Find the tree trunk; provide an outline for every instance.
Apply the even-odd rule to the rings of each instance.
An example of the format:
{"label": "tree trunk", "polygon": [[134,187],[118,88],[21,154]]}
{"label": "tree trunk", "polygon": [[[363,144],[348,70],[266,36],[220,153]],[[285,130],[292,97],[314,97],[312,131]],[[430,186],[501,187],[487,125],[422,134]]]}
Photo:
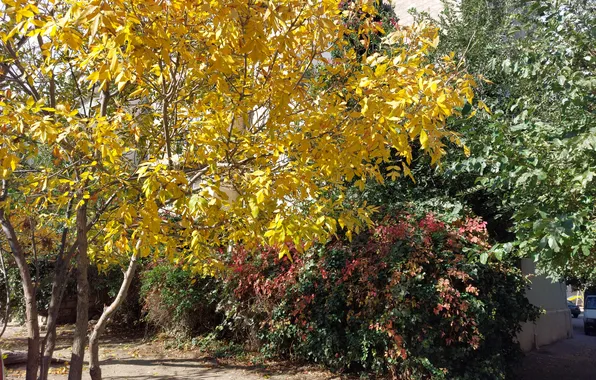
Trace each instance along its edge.
{"label": "tree trunk", "polygon": [[124,275],[123,281],[116,297],[109,307],[105,308],[102,314],[94,328],[91,334],[89,341],[90,367],[90,375],[92,380],[101,380],[102,376],[99,360],[99,339],[111,317],[125,299],[136,270],[138,265],[136,255],[132,254],[128,268]]}
{"label": "tree trunk", "polygon": [[82,376],[85,346],[87,336],[88,320],[89,296],[88,273],[89,260],[87,254],[88,243],[87,238],[87,207],[86,203],[78,208],[76,217],[77,227],[77,245],[78,249],[77,264],[77,313],[76,324],[73,343],[70,369],[68,380],[81,380]]}
{"label": "tree trunk", "polygon": [[26,371],[26,380],[37,380],[37,374],[39,355],[39,346],[40,342],[39,335],[38,312],[37,312],[35,288],[32,281],[29,269],[24,252],[17,238],[16,233],[11,223],[5,216],[4,210],[0,208],[0,222],[3,231],[6,237],[19,270],[22,283],[26,310],[26,322],[28,337],[28,349]]}
{"label": "tree trunk", "polygon": [[[65,225],[62,231],[59,253],[58,253],[54,270],[54,275],[52,285],[52,290],[48,312],[47,326],[47,331],[45,336],[41,343],[41,353],[42,357],[40,365],[40,375],[39,380],[47,380],[53,353],[55,348],[56,336],[56,327],[59,310],[63,297],[67,281],[67,276],[70,262],[73,256],[76,251],[77,245],[73,244],[67,252],[66,249],[67,239],[69,230]],[[68,220],[71,216],[71,212],[73,200],[68,203],[66,214]]]}
{"label": "tree trunk", "polygon": [[48,310],[47,327],[46,335],[41,344],[41,349],[42,357],[40,367],[40,380],[48,380],[48,373],[52,359],[53,353],[55,348],[56,336],[56,328],[59,310],[63,297],[66,285],[67,279],[68,261],[70,261],[70,255],[65,260],[63,257],[59,256],[56,262],[55,271],[52,286],[52,290],[49,308]]}

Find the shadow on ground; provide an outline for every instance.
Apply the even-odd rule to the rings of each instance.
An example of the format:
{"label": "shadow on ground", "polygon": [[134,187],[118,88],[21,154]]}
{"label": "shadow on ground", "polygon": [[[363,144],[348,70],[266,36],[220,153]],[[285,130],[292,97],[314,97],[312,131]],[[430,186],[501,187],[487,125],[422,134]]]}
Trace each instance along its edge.
{"label": "shadow on ground", "polygon": [[574,336],[573,338],[560,341],[551,345],[545,346],[528,354],[524,360],[516,378],[520,380],[592,380],[596,379],[596,336],[585,336],[583,329],[583,314],[580,318],[572,318]]}
{"label": "shadow on ground", "polygon": [[323,380],[340,379],[338,377],[299,367],[292,368],[288,367],[278,368],[261,365],[253,365],[231,364],[220,365],[216,359],[208,357],[199,359],[128,359],[124,360],[114,359],[107,360],[102,363],[102,371],[107,379],[117,380],[132,379],[162,380],[169,379],[218,379],[225,380],[240,379],[244,380],[269,379],[280,380],[284,379],[299,380],[306,380],[310,379]]}
{"label": "shadow on ground", "polygon": [[[218,359],[198,350],[184,350],[170,349],[162,340],[148,341],[142,339],[142,334],[120,331],[110,331],[101,339],[100,356],[103,380],[141,380],[191,379],[210,380],[260,380],[264,379],[279,380],[329,380],[341,378],[312,366],[299,366],[294,363],[276,362],[268,362],[261,365],[254,365],[249,361],[239,361],[235,359]],[[25,351],[27,346],[26,333],[22,326],[10,325],[0,345],[4,350]],[[70,346],[72,339],[72,326],[61,326],[58,332],[57,348],[54,357],[66,360],[70,359]],[[63,364],[51,366],[49,380],[67,380],[68,365]],[[9,366],[7,380],[25,379],[25,365]],[[88,367],[84,366],[83,380],[89,380]]]}

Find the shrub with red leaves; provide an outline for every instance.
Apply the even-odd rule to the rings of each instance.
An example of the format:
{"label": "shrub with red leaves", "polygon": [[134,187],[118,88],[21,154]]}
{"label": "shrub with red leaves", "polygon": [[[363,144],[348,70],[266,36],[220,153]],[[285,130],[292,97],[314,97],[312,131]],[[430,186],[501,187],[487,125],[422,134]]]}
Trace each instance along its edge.
{"label": "shrub with red leaves", "polygon": [[293,261],[278,258],[278,251],[268,248],[254,255],[238,248],[232,255],[230,271],[226,283],[230,290],[226,301],[229,318],[253,327],[250,331],[256,345],[269,355],[295,358],[324,364],[339,371],[353,370],[392,374],[393,378],[416,379],[422,378],[453,379],[503,378],[520,351],[513,339],[519,330],[519,323],[536,317],[536,311],[524,297],[525,281],[515,267],[500,262],[481,264],[477,257],[490,248],[484,222],[475,217],[448,224],[430,214],[420,217],[404,214],[387,218],[349,242],[343,239],[336,240],[303,254],[293,254]]}

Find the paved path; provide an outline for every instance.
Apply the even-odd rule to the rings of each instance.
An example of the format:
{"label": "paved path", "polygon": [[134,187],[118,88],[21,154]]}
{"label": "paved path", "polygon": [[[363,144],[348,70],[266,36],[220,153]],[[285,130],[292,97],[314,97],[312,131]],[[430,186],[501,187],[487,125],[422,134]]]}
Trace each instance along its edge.
{"label": "paved path", "polygon": [[583,313],[577,318],[572,318],[574,333],[574,338],[560,341],[551,345],[545,346],[536,351],[529,353],[524,360],[519,376],[519,380],[592,380],[596,379],[596,336],[585,336],[583,329]]}

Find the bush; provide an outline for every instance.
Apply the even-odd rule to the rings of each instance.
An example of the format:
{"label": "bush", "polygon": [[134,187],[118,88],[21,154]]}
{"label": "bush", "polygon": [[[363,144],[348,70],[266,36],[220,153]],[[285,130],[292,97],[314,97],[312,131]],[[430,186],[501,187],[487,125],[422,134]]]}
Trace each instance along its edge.
{"label": "bush", "polygon": [[[0,278],[0,300],[2,311],[5,307],[5,301],[6,287],[10,288],[10,319],[20,324],[24,323],[26,319],[25,301],[19,269],[13,259],[12,255],[5,255],[5,261],[8,284],[5,278]],[[40,316],[47,316],[51,295],[54,272],[54,262],[51,258],[45,257],[41,257],[36,261],[28,262],[32,281],[37,288],[36,299],[37,308]],[[65,294],[76,294],[76,283],[70,276],[67,280]]]}
{"label": "bush", "polygon": [[221,322],[221,318],[216,311],[216,280],[210,277],[195,276],[190,272],[168,264],[162,263],[147,269],[141,276],[141,286],[140,293],[147,322],[161,330],[177,336],[186,337],[213,330]]}
{"label": "bush", "polygon": [[[0,323],[5,323],[4,318],[8,316],[8,321],[16,321],[19,323],[24,323],[25,319],[25,308],[22,284],[17,266],[12,264],[10,256],[5,254],[3,250],[0,250],[0,254],[3,255],[5,264],[6,276],[0,275]],[[8,308],[9,314],[5,317],[5,312],[7,308],[7,296],[8,298]]]}
{"label": "bush", "polygon": [[406,214],[388,218],[352,241],[337,240],[302,255],[295,255],[293,262],[280,258],[274,249],[264,249],[256,256],[238,248],[231,258],[232,269],[226,278],[227,298],[224,302],[232,330],[243,331],[256,339],[265,354],[322,363],[338,371],[369,371],[392,374],[394,378],[473,379],[483,378],[492,379],[504,378],[508,370],[521,353],[514,339],[522,321],[535,319],[537,312],[524,296],[525,281],[518,269],[504,263],[481,264],[476,258],[489,248],[484,223],[477,219],[468,219],[447,225],[430,214],[420,218]]}
{"label": "bush", "polygon": [[[103,311],[105,305],[111,304],[119,292],[123,279],[123,268],[119,266],[113,266],[99,272],[96,267],[91,267],[89,271],[90,297],[89,316],[94,319],[99,319]],[[140,323],[142,318],[142,306],[140,303],[140,295],[139,274],[138,271],[135,275],[124,300],[115,313],[110,319],[110,325],[118,327],[123,327],[130,328]],[[73,289],[76,289],[75,275],[71,279]],[[71,294],[76,294],[74,290]]]}

